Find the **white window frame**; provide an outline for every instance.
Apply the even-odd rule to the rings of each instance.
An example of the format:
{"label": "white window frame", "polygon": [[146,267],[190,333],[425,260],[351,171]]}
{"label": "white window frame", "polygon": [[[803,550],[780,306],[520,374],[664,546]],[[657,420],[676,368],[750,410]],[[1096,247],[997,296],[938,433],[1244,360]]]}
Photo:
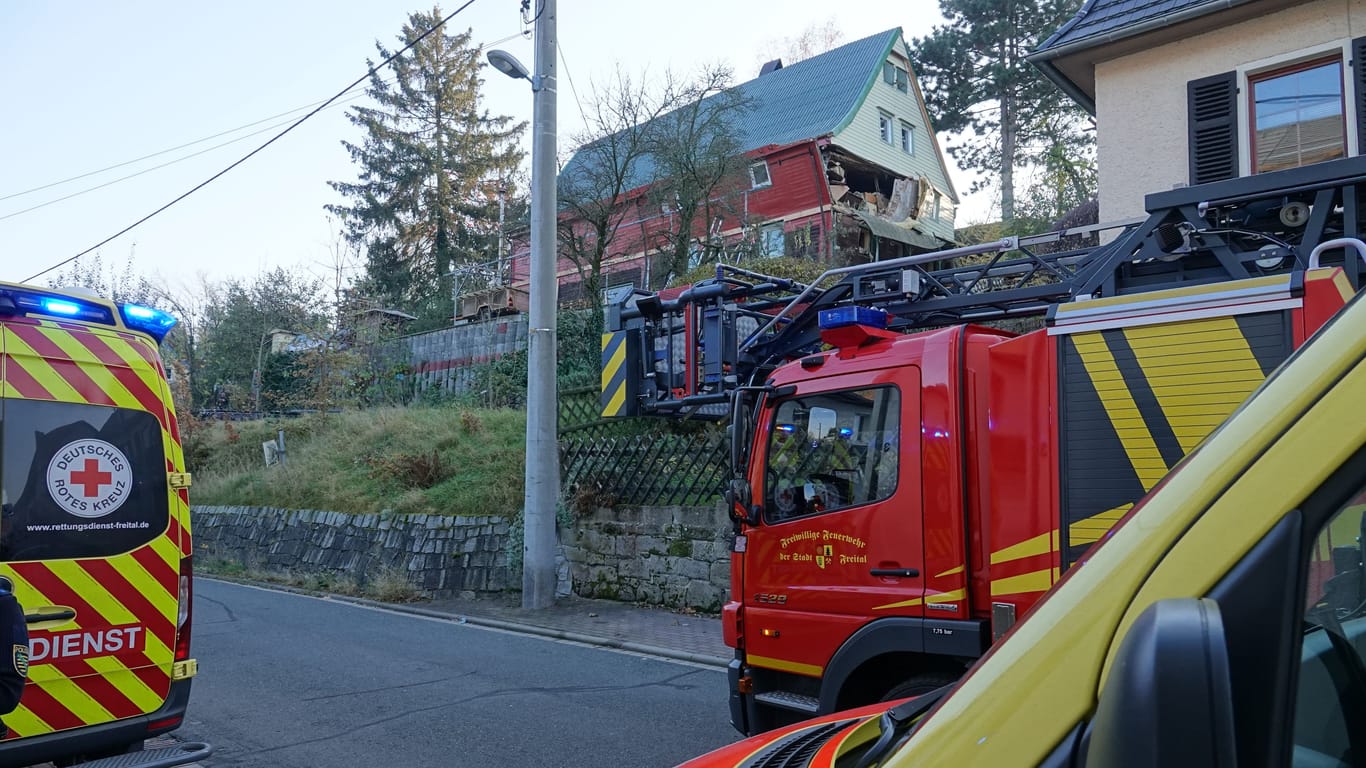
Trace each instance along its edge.
{"label": "white window frame", "polygon": [[[785,256],[785,248],[784,227],[782,222],[764,225],[760,231],[760,249],[762,257]],[[777,247],[776,253],[770,247],[776,243]]]}
{"label": "white window frame", "polygon": [[[768,187],[772,185],[772,179],[766,160],[762,160],[752,163],[749,167],[749,174],[751,182],[751,188],[756,189]],[[762,168],[762,182],[755,172]]]}
{"label": "white window frame", "polygon": [[1344,103],[1346,138],[1346,153],[1349,158],[1360,153],[1357,138],[1358,129],[1354,90],[1352,86],[1351,38],[1342,38],[1338,40],[1272,57],[1251,61],[1236,68],[1239,92],[1237,100],[1237,125],[1239,144],[1239,176],[1251,176],[1253,167],[1252,144],[1253,129],[1249,105],[1251,90],[1251,80],[1267,72],[1334,55],[1340,55],[1343,69]]}
{"label": "white window frame", "polygon": [[[909,93],[909,70],[893,60],[884,61],[884,65],[882,73],[882,81],[888,85],[903,93]],[[890,72],[891,79],[887,78]]]}
{"label": "white window frame", "polygon": [[915,146],[913,129],[915,127],[905,120],[899,120],[900,149],[907,154],[914,154]]}
{"label": "white window frame", "polygon": [[896,146],[894,130],[894,123],[895,119],[892,114],[880,109],[878,110],[879,120],[879,131],[882,142],[892,146]]}

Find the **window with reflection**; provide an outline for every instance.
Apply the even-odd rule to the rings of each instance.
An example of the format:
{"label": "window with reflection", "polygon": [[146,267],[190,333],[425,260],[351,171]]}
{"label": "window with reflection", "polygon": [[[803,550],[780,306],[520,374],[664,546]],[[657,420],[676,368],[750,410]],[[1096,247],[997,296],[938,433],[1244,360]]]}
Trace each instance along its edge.
{"label": "window with reflection", "polygon": [[893,386],[819,393],[785,400],[776,407],[767,448],[765,483],[765,516],[770,522],[851,507],[891,497],[896,488],[899,458],[900,414],[899,391]]}
{"label": "window with reflection", "polygon": [[1346,156],[1346,128],[1344,116],[1343,68],[1341,58],[1336,57],[1307,62],[1250,77],[1253,173],[1260,173],[1292,168]]}

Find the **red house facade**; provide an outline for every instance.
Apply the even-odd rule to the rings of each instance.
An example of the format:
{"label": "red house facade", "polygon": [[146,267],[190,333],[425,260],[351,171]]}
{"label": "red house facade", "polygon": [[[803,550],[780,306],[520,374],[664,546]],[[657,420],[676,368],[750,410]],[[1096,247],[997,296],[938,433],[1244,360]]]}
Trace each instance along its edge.
{"label": "red house facade", "polygon": [[[714,193],[707,216],[697,216],[688,234],[693,265],[707,260],[741,264],[752,257],[789,256],[842,264],[937,250],[953,244],[954,216],[958,201],[909,62],[909,51],[899,28],[849,44],[790,66],[767,64],[759,77],[735,87],[755,105],[737,124],[748,163],[747,172]],[[624,285],[655,290],[667,277],[665,251],[679,236],[680,223],[671,208],[650,193],[655,182],[649,162],[614,208],[616,229],[602,265],[602,287]],[[578,266],[561,249],[558,264],[561,303],[585,300]],[[509,278],[514,289],[529,283],[529,245],[524,236],[514,239]],[[572,174],[585,154],[581,149],[561,173]],[[567,218],[560,222],[586,234],[584,223]]]}

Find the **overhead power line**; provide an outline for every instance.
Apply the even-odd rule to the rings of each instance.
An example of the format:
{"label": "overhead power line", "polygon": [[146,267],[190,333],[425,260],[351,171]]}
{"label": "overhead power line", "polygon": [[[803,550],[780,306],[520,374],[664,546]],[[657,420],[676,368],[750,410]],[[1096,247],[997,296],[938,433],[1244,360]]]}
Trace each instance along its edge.
{"label": "overhead power line", "polygon": [[114,240],[183,200],[240,165],[272,144],[368,79],[374,74],[408,51],[474,3],[476,0],[468,0],[432,27],[347,86],[255,149],[207,179],[116,233],[72,256],[56,263],[27,278],[22,282],[30,282],[83,256]]}

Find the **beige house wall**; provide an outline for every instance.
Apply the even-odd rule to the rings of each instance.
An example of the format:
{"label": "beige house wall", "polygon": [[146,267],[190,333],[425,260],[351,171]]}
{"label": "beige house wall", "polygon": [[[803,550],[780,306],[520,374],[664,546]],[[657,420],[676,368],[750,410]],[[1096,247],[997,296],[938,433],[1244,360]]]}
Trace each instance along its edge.
{"label": "beige house wall", "polygon": [[[1098,64],[1096,70],[1097,158],[1099,174],[1100,221],[1111,221],[1144,216],[1144,196],[1189,184],[1187,108],[1187,81],[1235,70],[1239,71],[1240,126],[1247,126],[1246,76],[1341,49],[1344,63],[1350,61],[1349,40],[1366,34],[1366,0],[1317,0],[1244,23]],[[1248,134],[1245,127],[1240,131],[1240,172],[1246,176],[1250,167]],[[1348,108],[1348,153],[1357,154],[1354,111]],[[1350,70],[1346,70],[1347,92],[1350,105]]]}

